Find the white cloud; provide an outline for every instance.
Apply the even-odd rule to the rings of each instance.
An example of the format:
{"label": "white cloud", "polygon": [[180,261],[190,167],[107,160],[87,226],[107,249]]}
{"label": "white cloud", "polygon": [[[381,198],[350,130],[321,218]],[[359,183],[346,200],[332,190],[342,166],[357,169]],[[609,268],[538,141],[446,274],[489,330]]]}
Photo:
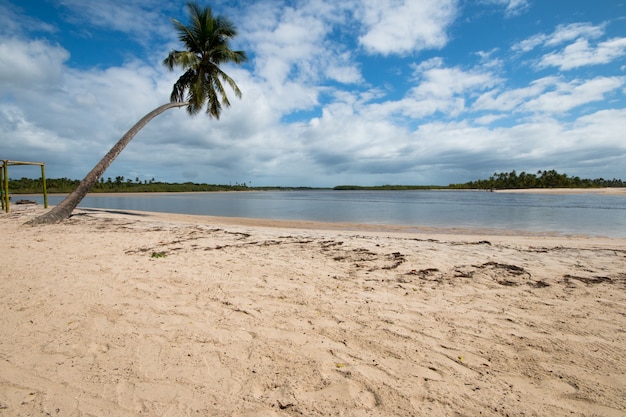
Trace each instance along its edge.
{"label": "white cloud", "polygon": [[[506,72],[515,63],[500,43],[486,42],[467,49],[462,57],[437,51],[443,58],[430,58],[417,65],[402,57],[381,55],[408,55],[446,45],[459,2],[344,1],[314,0],[300,3],[279,1],[254,2],[233,15],[240,30],[238,41],[253,59],[244,67],[227,66],[224,70],[236,80],[244,95],[241,101],[231,96],[233,106],[223,112],[219,122],[200,115],[190,118],[183,109],[168,110],[145,127],[105,175],[182,181],[192,178],[205,182],[253,181],[254,185],[335,185],[339,183],[446,183],[463,181],[458,170],[470,171],[471,179],[508,169],[547,169],[567,151],[567,166],[577,167],[595,158],[613,170],[600,175],[617,176],[624,170],[607,158],[625,157],[622,126],[626,125],[626,113],[622,108],[626,82],[619,68],[595,76],[579,72],[557,73],[565,58],[579,63],[623,53],[622,38],[604,39],[604,25],[585,24],[561,25],[552,33],[531,37],[516,46],[518,52],[538,48],[554,61],[542,69],[542,78],[528,80],[521,70],[513,76]],[[119,66],[71,68],[67,47],[17,31],[0,40],[0,137],[10,138],[9,159],[46,160],[52,176],[82,177],[115,141],[144,114],[168,100],[176,74],[163,70],[156,55],[164,55],[169,48],[154,42],[148,62],[138,53]],[[127,1],[116,30],[135,36],[128,17],[131,9],[145,9],[152,0]],[[91,1],[82,13],[88,21],[101,17],[103,23],[112,20],[113,2],[105,2],[102,11],[91,10],[96,3]],[[156,23],[150,22],[158,34],[172,30],[162,8]],[[499,1],[501,10],[522,11],[526,2]],[[371,62],[390,64],[372,77]],[[171,15],[183,16],[182,5],[173,1],[166,7],[181,8]],[[367,56],[359,45],[378,57]],[[452,59],[471,60],[460,65]],[[72,11],[80,3],[72,0]]]}
{"label": "white cloud", "polygon": [[500,114],[487,114],[489,115],[480,116],[475,119],[474,118],[474,123],[481,125],[489,125],[505,117],[504,115]]}
{"label": "white cloud", "polygon": [[360,44],[370,53],[386,55],[393,54],[406,54],[423,50],[442,48],[448,41],[447,29],[452,24],[457,14],[457,0],[423,0],[419,1],[403,0],[381,0],[365,2],[362,19],[366,31],[359,39]]}
{"label": "white cloud", "polygon": [[580,38],[592,39],[597,38],[603,35],[605,31],[605,24],[597,25],[593,25],[589,23],[572,23],[574,24],[563,25],[559,25],[553,33],[546,38],[545,45],[548,46],[555,46]]}
{"label": "white cloud", "polygon": [[522,13],[526,11],[529,7],[529,0],[507,0],[506,11],[507,16],[514,16]]}
{"label": "white cloud", "polygon": [[325,70],[325,75],[330,79],[345,84],[354,84],[362,82],[363,78],[359,67],[355,64],[351,62],[352,56],[348,53],[344,53],[334,57],[336,59],[329,63]]}
{"label": "white cloud", "polygon": [[491,5],[492,4],[504,7],[505,11],[505,16],[510,17],[516,16],[521,14],[526,11],[530,7],[529,0],[482,0],[483,3]]}
{"label": "white cloud", "polygon": [[503,66],[505,62],[502,58],[497,55],[500,54],[500,50],[497,47],[489,51],[479,51],[475,53],[480,59],[480,64],[483,68],[488,69],[495,71],[501,71]]}
{"label": "white cloud", "polygon": [[498,94],[496,90],[489,91],[478,98],[474,104],[474,110],[487,110],[507,112],[525,112],[551,114],[563,114],[578,106],[589,103],[605,100],[607,94],[617,90],[626,83],[626,77],[597,77],[586,81],[575,80],[567,82],[557,77],[546,77],[534,81],[527,87],[508,90]]}
{"label": "white cloud", "polygon": [[535,98],[528,101],[521,106],[523,110],[539,113],[548,113],[555,114],[564,113],[578,106],[589,103],[604,100],[606,96],[606,94],[619,88],[625,83],[626,77],[599,77],[581,82],[577,80],[565,83],[561,82],[554,84],[555,90],[546,92]]}
{"label": "white cloud", "polygon": [[[400,127],[412,125],[418,120],[435,115],[445,118],[455,118],[468,111],[467,101],[485,89],[490,88],[502,81],[491,72],[474,69],[467,71],[457,67],[446,67],[441,58],[433,58],[415,66],[415,86],[407,91],[402,98],[395,100],[385,100],[385,94],[375,89],[356,94],[344,92],[336,92],[331,103],[324,106],[322,118],[312,121],[318,127],[322,122],[327,123],[331,120],[337,120],[341,128],[350,124],[347,120],[354,120],[355,127],[359,123],[386,123]],[[355,130],[354,125],[349,128]]]}
{"label": "white cloud", "polygon": [[517,43],[512,46],[511,49],[516,52],[525,53],[531,51],[538,46],[543,44],[547,37],[543,34],[538,34]]}
{"label": "white cloud", "polygon": [[20,88],[28,88],[34,85],[43,86],[52,86],[57,84],[61,77],[63,69],[63,64],[69,57],[69,53],[59,45],[52,45],[45,41],[39,40],[26,41],[15,38],[0,38],[0,86],[14,91]]}
{"label": "white cloud", "polygon": [[401,101],[387,104],[390,111],[399,112],[412,118],[420,118],[440,112],[446,117],[455,117],[467,110],[466,103],[467,99],[484,90],[492,87],[500,81],[493,73],[479,69],[474,69],[467,71],[457,67],[445,67],[442,58],[433,58],[416,66],[414,74],[417,78],[417,85],[411,89]]}
{"label": "white cloud", "polygon": [[21,9],[10,4],[0,4],[0,34],[5,34],[9,36],[15,36],[18,34],[22,34],[27,31],[32,32],[36,31],[38,32],[51,33],[59,30],[52,25],[27,15],[25,15]]}
{"label": "white cloud", "polygon": [[599,42],[595,47],[590,45],[588,39],[578,39],[573,43],[569,45],[559,52],[555,52],[544,55],[539,62],[539,67],[542,68],[553,66],[560,68],[562,70],[569,70],[590,65],[606,64],[626,55],[626,38],[615,38],[603,42]]}
{"label": "white cloud", "polygon": [[473,106],[475,110],[490,110],[504,112],[513,111],[530,98],[539,96],[547,87],[555,82],[554,78],[550,77],[532,82],[529,86],[515,89],[511,89],[501,92],[498,90],[492,90],[485,93],[476,100]]}
{"label": "white cloud", "polygon": [[322,82],[326,76],[341,82],[345,79],[352,83],[361,79],[358,68],[352,61],[352,52],[331,36],[336,27],[348,23],[342,17],[344,9],[350,5],[344,2],[340,5],[332,2],[317,1],[307,3],[302,7],[296,8],[285,5],[281,2],[259,3],[245,10],[241,18],[245,31],[241,31],[242,38],[248,49],[254,53],[255,73],[274,85],[289,79],[302,83]]}
{"label": "white cloud", "polygon": [[[495,171],[509,171],[512,166],[531,171],[535,169],[546,169],[547,163],[559,170],[566,169],[568,173],[574,173],[593,159],[597,159],[594,163],[610,167],[612,160],[626,157],[626,145],[621,134],[622,127],[626,122],[626,110],[605,110],[585,116],[568,125],[549,118],[518,124],[508,127],[471,127],[465,122],[434,122],[421,125],[411,140],[416,144],[415,163],[427,166],[434,161],[452,166],[462,166],[470,170],[485,170],[487,175]],[[410,139],[401,137],[401,141]],[[599,147],[603,150],[598,152]]]}
{"label": "white cloud", "polygon": [[4,104],[0,108],[0,131],[4,137],[11,139],[3,142],[3,153],[7,154],[11,154],[22,148],[30,148],[41,152],[60,151],[69,151],[69,143],[59,136],[55,131],[37,126],[25,116],[19,107]]}
{"label": "white cloud", "polygon": [[254,52],[254,76],[266,95],[276,97],[272,102],[274,109],[284,114],[296,111],[309,109],[318,104],[318,97],[325,82],[331,81],[349,84],[362,82],[362,77],[359,67],[353,60],[352,52],[330,37],[335,24],[344,22],[341,18],[341,5],[319,1],[310,3],[301,8],[283,7],[278,2],[255,4],[244,13],[242,26],[247,29],[242,34],[246,48]]}
{"label": "white cloud", "polygon": [[69,10],[68,19],[81,27],[86,28],[85,21],[97,28],[103,28],[117,31],[131,35],[135,40],[145,44],[154,36],[171,36],[171,30],[164,25],[169,23],[169,16],[163,11],[175,11],[178,15],[178,8],[171,7],[167,2],[156,0],[127,0],[123,2],[112,2],[97,0],[59,0],[59,2]]}
{"label": "white cloud", "polygon": [[566,25],[559,25],[553,33],[548,35],[544,34],[535,35],[516,44],[512,48],[515,52],[526,53],[541,45],[545,49],[553,49],[567,43],[564,48],[546,53],[537,60],[537,67],[541,69],[549,67],[557,67],[562,70],[570,70],[581,67],[591,65],[607,64],[619,58],[626,56],[626,37],[618,37],[603,41],[595,41],[604,35],[606,28],[606,24],[595,25],[588,23],[575,23]]}
{"label": "white cloud", "polygon": [[447,98],[456,95],[464,95],[471,92],[485,89],[492,86],[498,82],[498,78],[491,73],[478,70],[465,71],[457,67],[444,67],[442,61],[435,59],[436,65],[431,65],[432,60],[426,61],[417,67],[416,71],[416,75],[420,77],[422,82],[418,86],[413,89],[412,93],[419,98],[432,97],[440,97]]}
{"label": "white cloud", "polygon": [[603,149],[614,149],[614,152],[609,153],[606,157],[626,157],[626,142],[624,138],[623,132],[626,125],[626,109],[610,109],[608,110],[603,110],[578,118],[573,124],[572,130],[574,133],[579,144],[586,149],[593,148],[600,144]]}
{"label": "white cloud", "polygon": [[605,31],[605,24],[595,25],[588,23],[571,23],[573,24],[558,25],[554,32],[550,34],[537,34],[512,46],[512,50],[520,52],[528,52],[541,45],[545,47],[554,47],[573,40],[580,39],[594,39],[603,35]]}

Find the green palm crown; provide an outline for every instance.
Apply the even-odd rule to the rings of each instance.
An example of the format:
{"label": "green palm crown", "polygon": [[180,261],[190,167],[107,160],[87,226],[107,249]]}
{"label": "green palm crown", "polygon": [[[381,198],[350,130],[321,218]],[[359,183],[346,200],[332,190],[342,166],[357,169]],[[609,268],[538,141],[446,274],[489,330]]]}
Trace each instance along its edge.
{"label": "green palm crown", "polygon": [[170,98],[171,102],[188,102],[187,111],[191,114],[197,114],[207,102],[206,114],[218,120],[223,106],[231,106],[222,82],[227,83],[238,97],[242,95],[240,90],[232,78],[219,68],[221,63],[232,63],[240,64],[248,60],[244,51],[234,51],[230,49],[229,41],[237,35],[237,29],[229,19],[221,16],[214,17],[210,7],[200,8],[196,3],[188,3],[187,8],[190,20],[189,24],[185,25],[178,20],[172,19],[174,26],[186,50],[180,51],[174,49],[162,63],[172,71],[175,67],[180,67],[185,71],[174,85]]}

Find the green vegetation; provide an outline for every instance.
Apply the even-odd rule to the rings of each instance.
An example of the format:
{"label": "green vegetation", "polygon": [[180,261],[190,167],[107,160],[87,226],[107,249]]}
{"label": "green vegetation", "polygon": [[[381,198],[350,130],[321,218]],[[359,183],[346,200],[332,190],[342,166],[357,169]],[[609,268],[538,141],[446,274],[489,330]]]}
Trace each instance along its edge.
{"label": "green vegetation", "polygon": [[[202,192],[225,191],[279,191],[313,189],[309,187],[250,187],[244,183],[231,185],[225,185],[187,182],[183,183],[177,183],[157,182],[153,179],[149,180],[141,181],[137,178],[134,180],[125,178],[121,176],[114,179],[109,178],[105,179],[101,178],[99,182],[89,191],[92,193],[103,193],[107,192],[114,193],[147,192]],[[9,188],[12,194],[40,194],[43,188],[41,178],[36,179],[22,178],[20,179],[9,179]],[[74,190],[79,182],[79,180],[73,180],[66,178],[53,179],[46,180],[48,193],[68,193]]]}
{"label": "green vegetation", "polygon": [[554,170],[545,171],[538,171],[536,175],[523,172],[519,174],[514,170],[507,173],[496,173],[487,180],[477,180],[462,184],[451,184],[447,186],[427,186],[405,185],[362,186],[348,185],[342,185],[334,187],[335,190],[418,190],[441,189],[517,189],[540,188],[589,188],[612,187],[626,187],[626,182],[618,179],[606,180],[602,178],[594,179],[582,179],[578,177],[570,177],[565,174],[560,174]]}
{"label": "green vegetation", "polygon": [[570,177],[565,174],[560,174],[554,170],[545,171],[538,171],[536,175],[524,172],[518,174],[514,170],[508,173],[496,173],[487,180],[479,180],[473,181],[463,184],[451,184],[448,188],[457,189],[517,189],[540,188],[588,188],[611,187],[626,187],[626,182],[618,179],[606,180],[602,178],[594,179],[582,179],[579,177]]}
{"label": "green vegetation", "polygon": [[393,185],[371,186],[342,185],[333,187],[334,190],[420,190],[441,189],[445,189],[449,187],[443,186],[435,186],[429,185],[425,186],[413,185]]}
{"label": "green vegetation", "polygon": [[[626,187],[626,182],[618,179],[606,180],[602,178],[594,179],[582,179],[578,177],[572,177],[551,171],[538,171],[536,175],[523,172],[517,174],[515,170],[508,173],[496,173],[487,180],[477,180],[462,184],[451,184],[447,186],[390,185],[374,186],[339,185],[332,190],[411,190],[454,189],[514,189],[537,188],[588,188],[611,187]],[[230,185],[225,185],[187,182],[183,183],[176,183],[158,182],[154,180],[125,179],[122,175],[114,179],[108,178],[103,178],[91,189],[90,193],[98,193],[109,192],[116,193],[139,192],[202,192],[225,191],[282,191],[323,189],[325,188],[267,186],[259,187],[249,186],[245,183]],[[43,188],[41,178],[36,179],[23,178],[9,180],[9,190],[15,194],[33,194],[40,193]],[[79,181],[66,178],[47,179],[47,189],[49,193],[68,193],[75,189]]]}

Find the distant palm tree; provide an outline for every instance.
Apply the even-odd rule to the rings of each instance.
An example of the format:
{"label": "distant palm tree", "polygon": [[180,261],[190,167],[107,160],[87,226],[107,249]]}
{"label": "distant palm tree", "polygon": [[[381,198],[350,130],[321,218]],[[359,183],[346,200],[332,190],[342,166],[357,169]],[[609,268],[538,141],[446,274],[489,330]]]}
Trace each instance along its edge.
{"label": "distant palm tree", "polygon": [[185,25],[177,20],[171,19],[186,50],[172,51],[162,63],[171,70],[180,66],[185,72],[174,84],[169,103],[162,105],[146,115],[138,122],[122,137],[69,195],[58,205],[51,210],[31,220],[29,224],[57,223],[67,218],[97,182],[100,177],[136,134],[151,120],[170,108],[186,106],[190,115],[196,114],[206,105],[206,112],[209,117],[219,118],[223,106],[231,106],[222,82],[226,82],[238,97],[241,97],[241,92],[233,79],[221,70],[220,64],[231,63],[241,64],[247,60],[245,52],[230,50],[229,41],[237,35],[237,30],[230,20],[221,16],[214,17],[209,7],[201,8],[196,3],[188,3],[189,24]]}

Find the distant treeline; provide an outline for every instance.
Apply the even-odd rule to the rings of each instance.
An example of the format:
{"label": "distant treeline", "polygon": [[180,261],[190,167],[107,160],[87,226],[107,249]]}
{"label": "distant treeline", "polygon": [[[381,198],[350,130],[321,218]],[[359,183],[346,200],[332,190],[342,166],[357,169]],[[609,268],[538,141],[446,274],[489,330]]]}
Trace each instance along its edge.
{"label": "distant treeline", "polygon": [[538,171],[536,175],[523,172],[519,174],[514,170],[507,173],[496,173],[488,179],[484,180],[477,180],[462,184],[451,184],[447,186],[425,186],[403,185],[364,186],[346,185],[342,185],[334,187],[335,190],[417,190],[440,189],[517,189],[540,188],[588,188],[611,187],[626,187],[626,182],[618,179],[606,180],[602,178],[596,179],[582,179],[578,177],[569,177],[565,174],[560,174],[554,170],[546,171]]}
{"label": "distant treeline", "polygon": [[517,189],[540,188],[588,188],[611,187],[626,187],[626,182],[619,179],[608,180],[603,178],[591,179],[583,179],[579,177],[570,177],[565,174],[560,174],[554,170],[545,171],[538,171],[537,174],[522,172],[518,174],[514,170],[507,173],[496,173],[488,179],[472,181],[464,184],[452,184],[448,187],[455,189]]}
{"label": "distant treeline", "polygon": [[[372,186],[340,185],[333,188],[335,190],[419,190],[442,189],[516,189],[539,188],[588,188],[611,187],[626,187],[626,182],[618,179],[607,180],[602,178],[594,179],[582,179],[578,177],[570,177],[565,174],[560,174],[554,170],[546,171],[539,171],[535,174],[523,172],[518,173],[514,170],[507,173],[495,173],[489,179],[472,181],[464,184],[451,184],[447,186],[392,185]],[[153,179],[141,181],[137,178],[133,180],[119,176],[114,179],[102,177],[90,192],[112,192],[116,193],[131,192],[200,192],[223,191],[247,191],[306,190],[317,189],[310,187],[282,187],[278,186],[258,187],[252,187],[245,184],[224,185],[188,182],[182,183],[174,183],[158,182]],[[40,193],[43,187],[41,178],[37,179],[22,178],[9,180],[9,189],[11,193],[20,194]],[[68,193],[74,190],[80,181],[66,178],[46,179],[48,193]]]}
{"label": "distant treeline", "polygon": [[[240,184],[228,185],[197,183],[190,182],[180,183],[176,183],[158,182],[154,180],[125,179],[122,175],[113,179],[109,178],[107,179],[101,178],[99,182],[94,186],[91,192],[95,193],[102,192],[123,193],[128,192],[206,192],[219,191],[282,190],[311,189],[307,187],[250,187],[244,183]],[[35,179],[21,178],[21,179],[9,179],[9,189],[11,193],[20,194],[28,194],[41,193],[43,189],[42,178]],[[46,180],[46,185],[48,193],[68,193],[74,190],[80,181],[66,178],[51,178]]]}
{"label": "distant treeline", "polygon": [[340,185],[333,188],[335,190],[421,190],[442,189],[450,188],[446,186],[432,186],[428,185],[424,186],[414,185],[392,185],[370,186],[344,185]]}

